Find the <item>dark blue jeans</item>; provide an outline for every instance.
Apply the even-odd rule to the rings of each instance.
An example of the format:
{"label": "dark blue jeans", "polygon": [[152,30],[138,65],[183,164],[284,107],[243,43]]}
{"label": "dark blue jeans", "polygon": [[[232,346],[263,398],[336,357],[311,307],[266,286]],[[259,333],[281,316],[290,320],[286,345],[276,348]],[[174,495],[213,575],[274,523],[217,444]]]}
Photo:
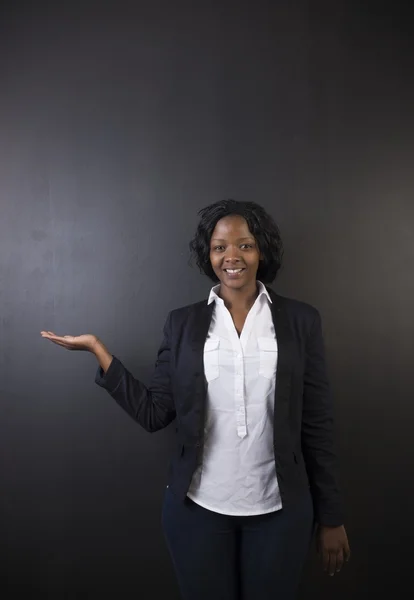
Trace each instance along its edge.
{"label": "dark blue jeans", "polygon": [[310,493],[305,494],[297,504],[268,514],[251,516],[229,516],[210,511],[197,504],[187,497],[183,503],[174,496],[170,489],[166,488],[162,511],[162,526],[183,600],[294,600],[314,531],[314,520],[313,505]]}

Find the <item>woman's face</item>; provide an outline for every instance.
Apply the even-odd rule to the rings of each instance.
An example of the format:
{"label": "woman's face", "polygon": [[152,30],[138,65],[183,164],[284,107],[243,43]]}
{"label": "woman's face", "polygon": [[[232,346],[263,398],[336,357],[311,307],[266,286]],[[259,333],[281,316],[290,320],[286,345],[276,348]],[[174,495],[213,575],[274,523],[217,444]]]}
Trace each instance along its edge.
{"label": "woman's face", "polygon": [[[248,227],[246,220],[242,217],[238,215],[231,215],[223,218],[218,221],[212,234],[210,242],[210,259],[212,267],[220,282],[229,288],[238,289],[246,287],[250,288],[252,284],[256,282],[256,276],[261,256],[259,249],[255,240]],[[231,273],[226,270],[228,269],[241,270],[241,272]]]}

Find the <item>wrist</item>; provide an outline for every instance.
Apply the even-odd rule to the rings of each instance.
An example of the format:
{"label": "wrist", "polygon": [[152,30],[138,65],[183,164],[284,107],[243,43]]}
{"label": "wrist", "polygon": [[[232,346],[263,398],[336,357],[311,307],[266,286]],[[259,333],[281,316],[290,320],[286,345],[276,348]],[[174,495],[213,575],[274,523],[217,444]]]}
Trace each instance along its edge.
{"label": "wrist", "polygon": [[95,337],[91,344],[90,348],[90,352],[96,355],[98,353],[103,349],[106,349],[103,343],[99,338],[95,336]]}

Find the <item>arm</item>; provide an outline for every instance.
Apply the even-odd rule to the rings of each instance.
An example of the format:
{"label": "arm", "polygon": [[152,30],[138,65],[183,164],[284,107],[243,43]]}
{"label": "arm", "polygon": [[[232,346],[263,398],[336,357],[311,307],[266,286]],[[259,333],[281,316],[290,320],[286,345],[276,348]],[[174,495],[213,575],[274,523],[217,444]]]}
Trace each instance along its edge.
{"label": "arm", "polygon": [[115,356],[111,356],[100,340],[94,348],[94,353],[100,365],[96,374],[95,383],[104,388],[124,410],[148,432],[154,432],[167,426],[175,418],[176,412],[171,387],[170,371],[171,337],[171,313],[170,311],[163,329],[163,339],[158,351],[156,365],[150,384],[147,388],[143,383],[134,377]]}
{"label": "arm", "polygon": [[103,372],[106,373],[113,359],[113,357],[109,352],[106,347],[101,340],[97,339],[96,343],[94,344],[93,351]]}
{"label": "arm", "polygon": [[314,501],[316,521],[321,525],[334,526],[341,526],[344,519],[339,488],[336,476],[336,457],[334,452],[333,433],[333,406],[331,392],[326,370],[325,353],[320,313],[315,308],[315,316],[306,343],[306,364],[305,369],[301,443],[312,495]]}

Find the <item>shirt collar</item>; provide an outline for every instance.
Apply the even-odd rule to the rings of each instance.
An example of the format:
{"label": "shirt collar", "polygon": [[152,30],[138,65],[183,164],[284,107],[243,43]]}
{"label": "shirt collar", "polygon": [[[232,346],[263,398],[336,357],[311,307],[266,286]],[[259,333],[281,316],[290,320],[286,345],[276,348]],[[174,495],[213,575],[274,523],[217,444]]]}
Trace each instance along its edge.
{"label": "shirt collar", "polygon": [[[223,302],[222,298],[219,297],[217,293],[220,287],[220,283],[211,288],[211,289],[207,302],[208,305],[216,299],[222,302]],[[272,300],[265,286],[261,281],[257,280],[256,281],[259,291],[258,298],[262,295],[268,296],[267,297],[270,303],[272,303]]]}

